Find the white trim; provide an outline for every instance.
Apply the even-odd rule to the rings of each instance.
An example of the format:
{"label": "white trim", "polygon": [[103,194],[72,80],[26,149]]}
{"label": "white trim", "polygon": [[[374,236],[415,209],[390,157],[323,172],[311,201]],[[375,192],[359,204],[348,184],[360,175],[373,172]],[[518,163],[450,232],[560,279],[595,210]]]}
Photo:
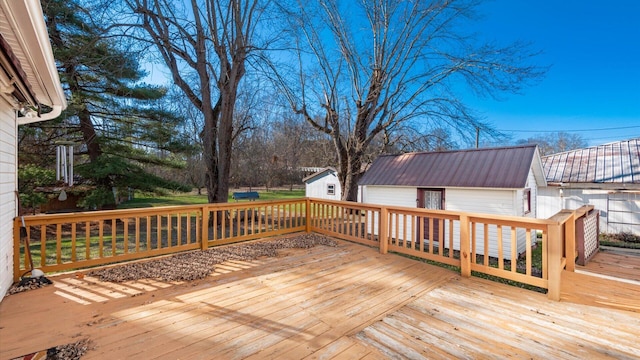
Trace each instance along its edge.
{"label": "white trim", "polygon": [[18,118],[18,125],[30,124],[31,123],[51,120],[57,118],[61,113],[63,109],[61,105],[54,105],[51,112],[38,116],[36,112],[30,112],[26,114],[26,116]]}
{"label": "white trim", "polygon": [[0,3],[8,24],[14,31],[12,35],[20,48],[11,48],[18,58],[26,59],[26,63],[20,63],[39,102],[53,108],[52,112],[39,116],[33,115],[18,119],[18,124],[24,124],[52,119],[58,116],[67,105],[65,95],[61,85],[46,26],[39,0],[0,0]]}
{"label": "white trim", "polygon": [[534,153],[533,162],[532,160],[531,168],[533,171],[536,182],[538,187],[543,187],[547,186],[547,181],[545,175],[544,169],[539,150],[537,145]]}
{"label": "white trim", "polygon": [[310,175],[302,179],[303,184],[304,183],[309,183],[313,181],[317,178],[322,176],[326,173],[332,173],[337,176],[337,171],[335,168],[331,167],[326,167],[321,170]]}

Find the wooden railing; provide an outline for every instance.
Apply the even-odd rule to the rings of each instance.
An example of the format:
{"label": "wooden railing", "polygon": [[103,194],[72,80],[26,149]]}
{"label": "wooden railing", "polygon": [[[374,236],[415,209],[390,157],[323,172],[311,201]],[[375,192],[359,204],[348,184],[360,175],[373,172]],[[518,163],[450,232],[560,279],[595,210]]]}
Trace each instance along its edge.
{"label": "wooden railing", "polygon": [[298,232],[306,230],[307,218],[306,210],[307,204],[307,199],[297,199],[295,200],[271,201],[254,201],[242,203],[210,204],[202,206],[202,212],[204,216],[202,222],[210,226],[203,227],[203,238],[207,240],[202,242],[202,248],[239,242],[249,240]]}
{"label": "wooden railing", "polygon": [[[214,246],[298,232],[315,232],[379,248],[381,253],[394,252],[459,267],[462,276],[471,276],[472,271],[495,276],[547,289],[549,298],[559,300],[561,272],[575,270],[575,211],[563,211],[546,220],[538,219],[376,205],[306,198],[291,200],[201,205],[29,216],[14,219],[14,278],[17,279],[30,268],[29,263],[46,272],[76,269],[196,249],[205,249]],[[23,235],[20,230],[24,223]]]}
{"label": "wooden railing", "polygon": [[[81,268],[143,258],[243,241],[295,232],[304,231],[306,226],[305,199],[289,201],[253,202],[229,204],[208,204],[200,206],[188,206],[166,207],[28,216],[14,219],[14,279],[19,278],[28,268],[31,260],[34,266],[46,272],[51,272]],[[20,231],[24,219],[24,229],[21,237]],[[28,240],[30,251],[25,251]]]}
{"label": "wooden railing", "polygon": [[309,225],[308,232],[314,232],[336,237],[370,246],[379,247],[379,241],[376,230],[381,220],[381,214],[383,207],[374,205],[350,202],[312,199],[309,199]]}
{"label": "wooden railing", "polygon": [[548,219],[541,219],[398,207],[383,206],[335,201],[311,199],[310,231],[317,232],[343,239],[379,247],[382,253],[396,252],[458,267],[463,276],[470,276],[472,271],[547,289],[549,298],[559,301],[561,271],[575,271],[575,221],[583,210],[570,211],[565,210]]}
{"label": "wooden railing", "polygon": [[[14,278],[26,271],[30,260],[35,267],[48,272],[87,267],[178,252],[200,248],[202,207],[192,206],[172,207],[119,210],[28,216],[15,219],[14,228]],[[27,241],[30,251],[25,251]],[[24,225],[21,236],[23,221]]]}

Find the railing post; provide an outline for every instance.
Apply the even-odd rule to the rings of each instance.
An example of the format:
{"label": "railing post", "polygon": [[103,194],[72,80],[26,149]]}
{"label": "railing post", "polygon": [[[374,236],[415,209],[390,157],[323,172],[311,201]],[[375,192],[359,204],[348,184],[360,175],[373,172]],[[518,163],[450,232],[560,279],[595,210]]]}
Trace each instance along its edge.
{"label": "railing post", "polygon": [[388,227],[389,221],[388,216],[388,210],[385,206],[381,208],[378,230],[379,230],[379,238],[380,254],[387,254],[388,250]]}
{"label": "railing post", "polygon": [[306,198],[305,218],[305,230],[306,234],[311,232],[311,201],[309,197]]}
{"label": "railing post", "polygon": [[461,213],[460,218],[460,250],[461,272],[461,276],[469,278],[471,275],[471,267],[470,244],[470,234],[469,229],[470,225],[468,216]]}
{"label": "railing post", "polygon": [[548,298],[552,300],[558,301],[560,300],[562,264],[562,233],[560,224],[553,224],[548,226],[548,245],[547,249],[548,253],[547,257],[548,259]]}
{"label": "railing post", "polygon": [[571,272],[575,272],[576,243],[576,236],[575,238],[576,230],[576,213],[574,210],[573,213],[569,219],[565,223],[565,235],[564,233],[565,241],[566,269],[566,270]]}
{"label": "railing post", "polygon": [[[14,239],[13,246],[14,253],[13,260],[13,282],[19,280],[20,274],[20,229],[21,223],[17,217],[14,221],[13,230],[13,241]],[[27,257],[26,259],[28,249],[26,247],[26,242],[25,244],[25,266],[26,268]]]}
{"label": "railing post", "polygon": [[205,251],[208,247],[208,233],[209,213],[208,208],[207,206],[203,206],[201,210],[202,212],[201,241],[201,249]]}

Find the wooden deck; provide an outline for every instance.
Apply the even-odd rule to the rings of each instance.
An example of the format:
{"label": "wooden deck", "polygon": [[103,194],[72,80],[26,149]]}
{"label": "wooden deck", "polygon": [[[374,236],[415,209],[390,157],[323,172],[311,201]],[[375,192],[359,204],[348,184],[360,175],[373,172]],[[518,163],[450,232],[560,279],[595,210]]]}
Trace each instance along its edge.
{"label": "wooden deck", "polygon": [[640,313],[640,252],[634,251],[624,251],[612,249],[607,251],[601,251],[585,266],[576,266],[576,273],[562,272],[562,288],[561,297],[564,301],[568,301],[591,305],[602,306],[638,312]]}
{"label": "wooden deck", "polygon": [[596,254],[586,266],[577,268],[583,271],[627,280],[631,280],[640,283],[640,250],[627,250],[621,249],[609,248],[606,250],[602,250]]}
{"label": "wooden deck", "polygon": [[472,358],[552,358],[557,359],[640,358],[640,313],[547,299],[546,295],[475,278],[466,279],[453,272],[395,255],[380,255],[376,249],[340,241],[338,248],[322,247],[282,252],[281,256],[249,262],[230,262],[220,265],[215,274],[204,280],[187,283],[168,283],[141,281],[122,284],[102,283],[90,278],[76,279],[71,275],[53,277],[54,286],[7,297],[0,303],[0,359],[7,359],[86,338],[92,340],[93,348],[83,359],[213,359],[303,359]]}

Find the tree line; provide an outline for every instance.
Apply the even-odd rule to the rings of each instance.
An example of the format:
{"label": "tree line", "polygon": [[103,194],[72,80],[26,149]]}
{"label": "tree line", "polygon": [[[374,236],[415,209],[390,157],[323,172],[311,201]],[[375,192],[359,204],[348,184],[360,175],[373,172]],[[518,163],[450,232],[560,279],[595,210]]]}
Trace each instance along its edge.
{"label": "tree line", "polygon": [[[506,141],[502,135],[464,104],[460,90],[496,97],[519,92],[541,80],[548,68],[537,63],[537,51],[521,41],[502,45],[481,37],[472,26],[481,2],[473,0],[363,0],[348,2],[333,0],[103,0],[42,0],[47,27],[69,106],[58,120],[20,128],[20,163],[46,167],[51,163],[52,149],[58,141],[77,143],[78,173],[92,185],[87,205],[99,206],[111,202],[113,188],[125,187],[148,191],[205,188],[210,202],[226,202],[230,186],[284,185],[300,181],[300,166],[332,166],[338,169],[344,200],[356,200],[357,183],[367,165],[380,153],[450,149],[472,144],[478,130],[488,142]],[[162,85],[145,84],[146,65],[155,63],[168,81]]]}

